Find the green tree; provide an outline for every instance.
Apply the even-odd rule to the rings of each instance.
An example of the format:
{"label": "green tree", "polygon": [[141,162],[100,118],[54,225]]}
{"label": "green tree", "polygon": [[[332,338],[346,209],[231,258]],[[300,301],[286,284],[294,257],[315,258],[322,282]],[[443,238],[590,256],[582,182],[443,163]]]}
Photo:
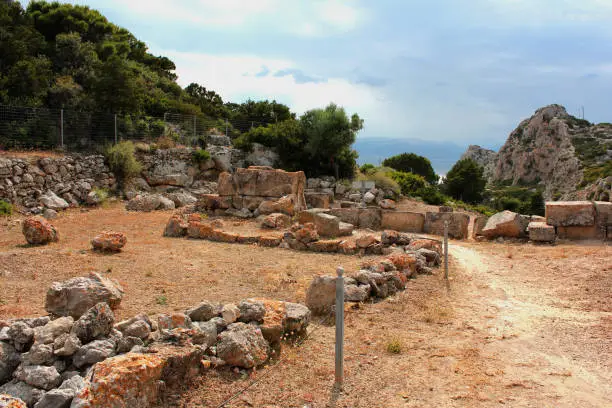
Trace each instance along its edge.
{"label": "green tree", "polygon": [[464,159],[457,162],[447,174],[444,184],[444,188],[447,194],[457,199],[470,203],[477,203],[481,201],[486,183],[483,173],[484,169],[471,159]]}
{"label": "green tree", "polygon": [[417,174],[422,176],[431,184],[437,184],[439,178],[436,174],[431,164],[430,160],[422,156],[417,155],[413,153],[403,153],[398,155],[388,158],[383,161],[383,166],[392,168],[399,171]]}

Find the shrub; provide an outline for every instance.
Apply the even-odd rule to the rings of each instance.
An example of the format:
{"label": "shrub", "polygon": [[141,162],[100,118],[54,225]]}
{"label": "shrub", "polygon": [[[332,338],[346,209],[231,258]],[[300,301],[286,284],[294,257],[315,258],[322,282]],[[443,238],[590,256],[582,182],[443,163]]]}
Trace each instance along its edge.
{"label": "shrub", "polygon": [[92,192],[97,196],[100,201],[100,204],[103,205],[107,202],[109,196],[109,192],[107,189],[103,188],[93,187]]}
{"label": "shrub", "polygon": [[427,185],[426,180],[421,176],[416,174],[403,172],[399,171],[391,171],[390,174],[391,178],[396,181],[400,187],[402,195],[416,195],[419,190],[424,189]]}
{"label": "shrub", "polygon": [[389,174],[389,172],[384,169],[376,169],[378,170],[373,170],[368,174],[359,174],[357,178],[360,180],[374,181],[377,188],[384,190],[390,190],[394,192],[394,194],[400,194],[401,190],[399,185]]}
{"label": "shrub", "polygon": [[413,153],[402,153],[402,154],[387,158],[383,162],[383,166],[390,167],[398,171],[409,173],[413,173],[421,176],[430,183],[434,184],[438,182],[439,176],[435,174],[432,166],[430,160],[422,156],[417,155]]}
{"label": "shrub", "polygon": [[142,170],[142,166],[135,157],[134,153],[135,149],[134,144],[130,141],[123,141],[115,145],[109,147],[105,150],[105,154],[108,164],[118,181],[122,183],[139,174]]}
{"label": "shrub", "polygon": [[457,199],[471,203],[477,203],[481,201],[486,183],[483,173],[484,169],[471,159],[462,159],[455,164],[447,174],[444,184],[444,192]]}
{"label": "shrub", "polygon": [[423,200],[426,203],[432,205],[441,205],[445,204],[448,198],[444,195],[436,188],[432,186],[427,186],[420,189],[417,193]]}
{"label": "shrub", "polygon": [[196,149],[198,150],[193,151],[192,156],[193,161],[198,164],[203,163],[209,160],[210,160],[211,156],[209,152],[205,150],[201,149]]}
{"label": "shrub", "polygon": [[402,342],[398,339],[396,338],[391,340],[387,343],[386,348],[387,352],[388,352],[392,354],[400,354],[402,351]]}
{"label": "shrub", "polygon": [[156,303],[159,305],[167,305],[167,297],[165,295],[161,295],[156,297]]}
{"label": "shrub", "polygon": [[172,139],[168,137],[164,136],[157,138],[156,144],[157,148],[162,149],[170,149],[176,147],[176,142]]}
{"label": "shrub", "polygon": [[0,200],[0,216],[8,216],[12,215],[13,211],[13,205],[10,203],[6,201],[2,200]]}
{"label": "shrub", "polygon": [[521,202],[518,198],[504,196],[499,198],[499,202],[498,207],[501,210],[507,210],[515,212],[520,211],[521,203]]}
{"label": "shrub", "polygon": [[373,164],[367,163],[359,167],[359,171],[364,174],[368,174],[373,172],[376,168]]}

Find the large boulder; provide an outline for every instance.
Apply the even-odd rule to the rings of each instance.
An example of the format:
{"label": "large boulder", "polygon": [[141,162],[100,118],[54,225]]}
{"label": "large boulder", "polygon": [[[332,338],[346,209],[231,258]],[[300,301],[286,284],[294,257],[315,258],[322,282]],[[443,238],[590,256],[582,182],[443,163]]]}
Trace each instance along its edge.
{"label": "large boulder", "polygon": [[116,344],[110,339],[108,340],[96,340],[82,346],[74,355],[72,361],[75,367],[80,368],[86,365],[90,365],[104,360],[115,355]]}
{"label": "large boulder", "polygon": [[160,206],[161,202],[161,196],[156,194],[147,194],[143,195],[138,195],[127,202],[126,209],[129,211],[133,211],[148,212],[156,210]]}
{"label": "large boulder", "polygon": [[61,376],[54,366],[46,366],[36,365],[28,366],[20,365],[13,375],[16,379],[24,382],[27,384],[40,389],[49,390],[58,387],[61,382]]}
{"label": "large boulder", "polygon": [[187,192],[183,191],[167,193],[164,196],[173,202],[176,208],[179,208],[193,204],[197,203],[197,198],[191,194]]}
{"label": "large boulder", "polygon": [[540,242],[551,242],[555,240],[555,227],[547,224],[543,222],[530,222],[528,226],[529,238],[531,241]]}
{"label": "large boulder", "polygon": [[46,296],[45,305],[45,309],[51,314],[59,316],[71,316],[78,319],[81,316],[90,308],[101,302],[105,302],[113,309],[118,307],[123,296],[123,289],[116,281],[103,277],[96,273],[92,273],[87,277],[78,277],[62,282],[54,282],[48,290]]}
{"label": "large boulder", "polygon": [[336,288],[336,278],[331,276],[317,276],[312,281],[306,292],[306,306],[315,314],[327,314],[333,311],[331,307],[335,304]]}
{"label": "large boulder", "polygon": [[215,317],[220,316],[221,311],[221,307],[217,304],[206,301],[203,301],[198,305],[185,311],[185,314],[193,321],[207,321]]}
{"label": "large boulder", "polygon": [[103,231],[92,239],[91,243],[94,250],[106,252],[119,252],[124,247],[127,242],[127,238],[125,234],[120,232],[107,231]]}
{"label": "large boulder", "polygon": [[38,216],[32,217],[25,220],[22,227],[22,231],[28,243],[34,245],[43,245],[52,242],[57,242],[59,239],[59,233],[53,225],[43,218]]}
{"label": "large boulder", "polygon": [[340,236],[340,230],[339,226],[340,222],[339,218],[329,214],[319,212],[315,214],[314,219],[314,223],[317,231],[321,236],[326,237],[335,237]]}
{"label": "large boulder", "polygon": [[595,207],[593,203],[589,201],[559,201],[557,202],[546,202],[546,216],[547,224],[557,227],[565,227],[578,226],[583,227],[595,225]]}
{"label": "large boulder", "polygon": [[164,384],[169,389],[183,385],[200,372],[204,350],[200,348],[190,347],[163,346],[157,348],[157,352],[148,354],[130,353],[110,358],[96,364],[85,382],[85,387],[75,396],[71,408],[99,408],[114,407],[147,408],[158,404],[164,388],[159,385]]}
{"label": "large boulder", "polygon": [[269,346],[259,328],[253,325],[238,322],[229,325],[226,331],[222,332],[218,337],[217,350],[217,356],[232,366],[247,368],[257,367],[267,361],[268,357]]}
{"label": "large boulder", "polygon": [[485,227],[489,217],[482,215],[479,216],[476,216],[474,220],[474,224],[472,234],[472,238],[476,239],[475,238],[482,235],[482,231]]}
{"label": "large boulder", "polygon": [[513,237],[515,238],[524,236],[528,225],[528,222],[518,214],[507,210],[502,212],[495,214],[488,219],[486,224],[482,231],[482,235],[490,239],[498,237]]}
{"label": "large boulder", "polygon": [[45,207],[56,211],[65,209],[69,207],[69,203],[65,200],[57,196],[53,191],[49,190],[44,194],[39,197],[39,201],[41,205]]}

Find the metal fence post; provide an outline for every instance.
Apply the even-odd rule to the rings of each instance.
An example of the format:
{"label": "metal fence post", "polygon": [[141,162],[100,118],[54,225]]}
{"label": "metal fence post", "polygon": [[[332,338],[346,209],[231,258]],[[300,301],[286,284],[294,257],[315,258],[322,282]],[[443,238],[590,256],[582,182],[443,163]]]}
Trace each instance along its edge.
{"label": "metal fence post", "polygon": [[343,279],[344,269],[338,266],[337,271],[336,287],[335,318],[336,331],[335,346],[335,386],[340,389],[342,388],[344,378],[343,363],[343,351],[344,329],[344,277]]}
{"label": "metal fence post", "polygon": [[64,144],[64,111],[62,108],[60,111],[60,145],[63,150]]}
{"label": "metal fence post", "polygon": [[449,222],[445,220],[444,225],[444,259],[445,275],[445,279],[448,280],[448,230]]}
{"label": "metal fence post", "polygon": [[114,139],[116,145],[118,142],[117,125],[117,114],[114,114]]}

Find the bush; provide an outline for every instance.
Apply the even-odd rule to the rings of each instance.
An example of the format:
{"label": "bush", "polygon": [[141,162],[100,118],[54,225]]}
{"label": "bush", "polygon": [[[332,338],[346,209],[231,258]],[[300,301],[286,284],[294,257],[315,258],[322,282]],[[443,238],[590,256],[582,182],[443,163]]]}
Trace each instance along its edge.
{"label": "bush", "polygon": [[172,139],[168,137],[164,136],[157,138],[156,144],[157,148],[162,149],[170,149],[176,147],[176,142]]}
{"label": "bush", "polygon": [[399,339],[395,338],[397,339],[393,339],[387,343],[386,348],[387,352],[391,353],[392,354],[400,354],[402,351],[402,343]]}
{"label": "bush", "polygon": [[12,215],[13,211],[13,205],[10,203],[3,200],[0,200],[0,216],[8,216]]}
{"label": "bush", "polygon": [[204,163],[210,160],[211,156],[209,152],[205,150],[201,149],[196,149],[198,150],[193,151],[192,156],[193,161],[198,164]]}
{"label": "bush", "polygon": [[91,191],[96,195],[99,200],[101,205],[104,205],[107,201],[109,196],[109,192],[108,190],[104,188],[94,187]]}
{"label": "bush", "polygon": [[412,196],[416,195],[418,191],[425,188],[427,184],[426,180],[421,176],[416,174],[403,172],[399,171],[390,171],[390,177],[397,182],[400,187],[402,194],[408,196]]}
{"label": "bush", "polygon": [[135,149],[134,144],[130,141],[123,141],[115,145],[109,147],[105,150],[105,154],[109,167],[119,182],[124,183],[131,178],[139,174],[142,170],[142,166],[135,157],[134,153]]}
{"label": "bush", "polygon": [[360,180],[374,181],[377,188],[384,190],[389,190],[393,191],[396,195],[401,193],[401,189],[399,185],[389,174],[389,172],[383,169],[379,169],[374,171],[369,174],[359,174],[357,178]]}
{"label": "bush", "polygon": [[444,184],[444,189],[445,193],[457,199],[471,203],[476,203],[481,202],[486,183],[483,173],[484,169],[471,159],[462,159],[455,164],[447,174]]}
{"label": "bush", "polygon": [[518,198],[504,196],[499,199],[498,209],[502,210],[506,210],[516,212],[520,212],[521,202]]}
{"label": "bush", "polygon": [[417,155],[413,153],[402,153],[402,154],[387,158],[383,162],[383,166],[390,167],[398,171],[409,173],[413,173],[422,176],[427,181],[432,184],[436,184],[438,182],[439,176],[435,174],[432,166],[430,160],[422,156]]}
{"label": "bush", "polygon": [[359,171],[364,174],[368,174],[373,172],[376,168],[377,167],[372,164],[368,163],[365,164],[359,167]]}
{"label": "bush", "polygon": [[425,203],[432,205],[441,205],[445,204],[448,198],[444,195],[436,188],[432,186],[427,186],[420,189],[416,194],[421,197]]}

